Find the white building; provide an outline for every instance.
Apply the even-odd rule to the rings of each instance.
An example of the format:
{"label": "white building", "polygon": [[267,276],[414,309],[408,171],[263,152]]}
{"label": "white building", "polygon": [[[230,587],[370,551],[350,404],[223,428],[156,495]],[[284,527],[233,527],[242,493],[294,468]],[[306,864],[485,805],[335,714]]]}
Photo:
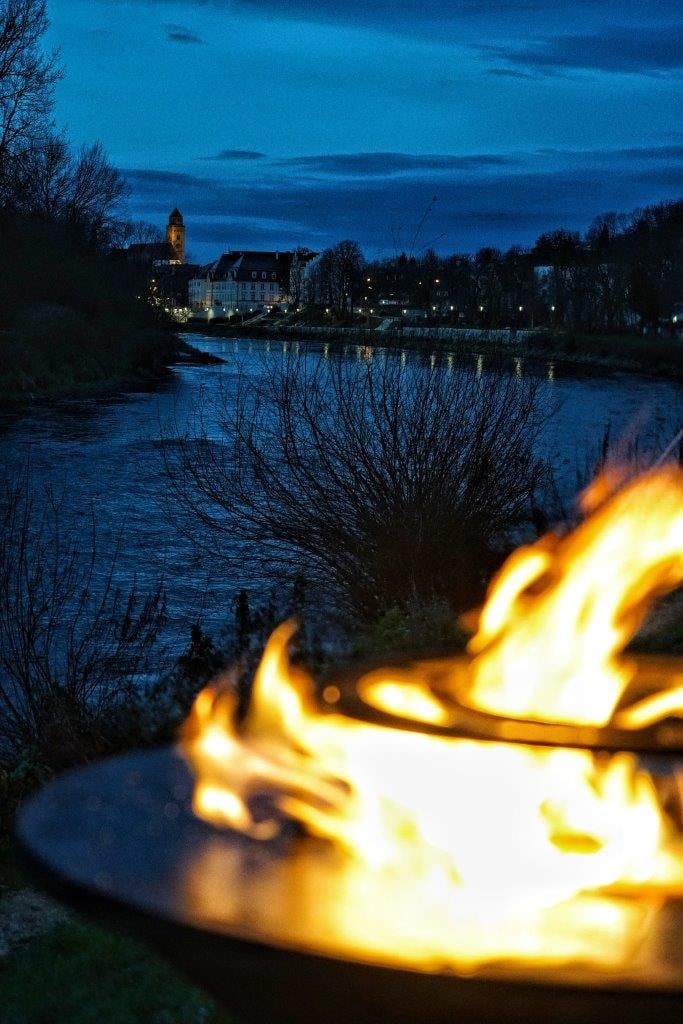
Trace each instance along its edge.
{"label": "white building", "polygon": [[215,262],[202,269],[201,275],[189,280],[189,301],[192,312],[207,314],[210,310],[214,316],[229,316],[236,312],[252,312],[290,301],[290,273],[294,254],[290,252],[244,251],[232,251],[224,254]]}

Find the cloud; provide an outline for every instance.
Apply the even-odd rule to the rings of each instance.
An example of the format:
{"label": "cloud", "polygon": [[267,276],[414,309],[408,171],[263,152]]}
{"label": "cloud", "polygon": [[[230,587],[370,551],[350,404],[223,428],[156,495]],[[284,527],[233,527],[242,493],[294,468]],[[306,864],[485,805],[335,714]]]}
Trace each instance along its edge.
{"label": "cloud", "polygon": [[[417,36],[438,42],[459,43],[463,35],[480,34],[482,26],[505,27],[506,33],[524,30],[529,18],[551,20],[553,25],[560,23],[576,23],[586,12],[610,20],[632,10],[643,10],[643,0],[574,0],[570,6],[554,0],[183,0],[185,7],[202,13],[214,11],[257,18],[263,21],[288,20],[311,24],[367,29],[383,34],[413,38]],[[100,0],[106,3],[136,3],[141,6],[156,7],[176,5],[180,0]],[[657,0],[655,16],[669,10],[675,17],[677,0]]]}
{"label": "cloud", "polygon": [[303,169],[323,174],[345,176],[382,177],[419,171],[459,171],[503,167],[518,163],[517,159],[510,156],[494,154],[448,155],[431,154],[419,155],[391,152],[370,152],[292,157],[278,161],[279,166]]}
{"label": "cloud", "polygon": [[540,233],[560,226],[583,231],[597,214],[609,209],[627,210],[676,197],[683,192],[683,171],[679,146],[567,152],[555,150],[529,156],[517,166],[503,163],[496,168],[472,166],[448,177],[421,166],[402,176],[312,177],[298,165],[287,172],[279,165],[259,165],[259,173],[251,180],[229,176],[222,180],[160,171],[126,171],[133,193],[134,215],[162,224],[175,204],[185,214],[190,243],[198,258],[209,260],[223,246],[276,248],[304,244],[319,249],[346,237],[357,238],[370,255],[410,246],[421,218],[434,195],[438,197],[419,235],[418,250],[434,241],[445,252],[474,251],[485,245],[501,247],[531,244]]}
{"label": "cloud", "polygon": [[158,185],[162,186],[170,184],[175,185],[185,185],[200,182],[202,179],[192,175],[185,173],[148,168],[141,169],[135,168],[129,169],[122,169],[121,173],[127,177],[135,179],[136,184],[142,185],[146,185],[153,188]]}
{"label": "cloud", "polygon": [[679,162],[683,161],[683,145],[668,145],[664,146],[636,147],[614,149],[590,150],[571,150],[555,148],[540,148],[536,151],[539,155],[548,156],[575,157],[583,159],[628,161],[633,162],[642,160],[649,161],[653,160]]}
{"label": "cloud", "polygon": [[525,79],[534,79],[536,76],[527,72],[509,68],[492,68],[487,70],[487,74],[495,76],[516,78]]}
{"label": "cloud", "polygon": [[162,27],[164,28],[167,34],[166,39],[172,42],[184,44],[203,44],[204,40],[196,33],[192,30],[181,25],[170,23],[164,23]]}
{"label": "cloud", "polygon": [[674,23],[668,25],[620,27],[616,26],[590,34],[547,36],[540,37],[521,47],[493,45],[475,47],[486,56],[502,59],[514,65],[547,73],[572,70],[586,70],[647,75],[679,74],[683,69],[683,26]]}
{"label": "cloud", "polygon": [[210,161],[256,161],[264,159],[268,155],[262,152],[250,150],[230,149],[220,151],[216,155],[201,157],[199,159]]}

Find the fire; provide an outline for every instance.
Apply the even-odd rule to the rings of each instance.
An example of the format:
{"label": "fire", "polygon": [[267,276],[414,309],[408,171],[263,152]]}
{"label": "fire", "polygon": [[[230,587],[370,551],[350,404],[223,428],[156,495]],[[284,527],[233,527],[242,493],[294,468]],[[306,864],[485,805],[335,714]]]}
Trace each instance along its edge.
{"label": "fire", "polygon": [[674,466],[658,469],[638,478],[595,507],[607,487],[600,477],[584,497],[584,507],[596,509],[574,532],[565,537],[549,535],[535,545],[515,552],[494,582],[469,649],[475,656],[467,700],[486,710],[512,717],[601,726],[608,723],[634,675],[633,663],[619,655],[645,617],[654,599],[683,583],[683,472]]}
{"label": "fire", "polygon": [[[666,795],[634,755],[459,738],[455,707],[430,685],[429,665],[376,671],[359,681],[358,691],[365,704],[424,725],[452,727],[452,732],[437,734],[353,718],[317,699],[314,682],[288,659],[294,625],[285,622],[272,635],[260,665],[246,717],[238,722],[231,689],[218,684],[200,693],[184,731],[181,749],[195,771],[194,810],[198,816],[258,841],[290,844],[290,870],[312,851],[308,874],[295,871],[302,921],[319,921],[319,943],[334,951],[428,968],[445,965],[464,971],[501,959],[547,964],[581,961],[604,968],[618,966],[633,953],[650,906],[683,889],[683,852],[676,826],[665,810]],[[618,657],[655,596],[683,582],[683,472],[667,466],[626,485],[600,503],[571,535],[547,538],[513,555],[492,587],[471,647],[474,656],[466,673],[452,665],[461,700],[499,714],[596,726],[610,721],[633,676],[632,664]],[[670,688],[619,711],[630,729],[680,710],[683,682],[679,675]]]}

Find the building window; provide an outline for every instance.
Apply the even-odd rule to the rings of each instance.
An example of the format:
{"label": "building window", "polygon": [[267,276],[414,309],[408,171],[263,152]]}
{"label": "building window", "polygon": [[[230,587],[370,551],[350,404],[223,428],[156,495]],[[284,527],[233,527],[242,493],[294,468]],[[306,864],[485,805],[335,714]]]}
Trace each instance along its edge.
{"label": "building window", "polygon": [[271,274],[271,278],[272,280],[276,280],[277,275],[275,274],[277,273],[273,272]]}
{"label": "building window", "polygon": [[251,275],[252,279],[256,279],[257,277],[257,273],[253,271]]}

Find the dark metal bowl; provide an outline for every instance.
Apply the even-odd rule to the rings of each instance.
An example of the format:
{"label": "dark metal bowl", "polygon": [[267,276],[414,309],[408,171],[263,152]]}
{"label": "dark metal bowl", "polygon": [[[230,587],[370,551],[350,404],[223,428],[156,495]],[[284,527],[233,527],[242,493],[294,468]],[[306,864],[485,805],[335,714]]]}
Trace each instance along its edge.
{"label": "dark metal bowl", "polygon": [[[671,718],[640,729],[582,726],[501,716],[478,709],[464,702],[461,695],[464,688],[460,685],[469,663],[465,656],[456,659],[431,659],[417,663],[420,677],[428,683],[432,691],[442,702],[449,719],[444,725],[412,720],[374,707],[365,700],[357,683],[374,674],[375,666],[369,665],[362,671],[330,677],[340,693],[333,707],[347,715],[394,728],[413,730],[439,735],[542,746],[558,746],[609,752],[626,751],[643,754],[683,757],[683,719]],[[621,705],[626,705],[662,689],[663,681],[681,673],[683,659],[659,656],[632,658],[636,666],[635,678]],[[411,679],[411,666],[398,663],[387,670],[385,665],[380,670],[384,676],[394,671],[397,682],[405,682]]]}
{"label": "dark metal bowl", "polygon": [[573,965],[547,970],[500,963],[469,976],[446,969],[414,970],[407,963],[383,962],[381,956],[356,957],[326,931],[317,904],[329,902],[325,871],[310,870],[318,854],[300,840],[276,845],[252,842],[229,831],[218,831],[195,817],[189,807],[194,780],[179,754],[169,749],[111,759],[64,775],[25,804],[18,819],[18,840],[27,865],[50,893],[109,927],[120,929],[146,940],[244,1021],[262,1024],[447,1024],[488,1024],[537,1021],[546,1024],[595,1024],[596,1020],[618,1019],[621,1024],[680,1022],[683,1014],[683,905],[673,901],[654,907],[643,941],[623,968],[603,972]]}

